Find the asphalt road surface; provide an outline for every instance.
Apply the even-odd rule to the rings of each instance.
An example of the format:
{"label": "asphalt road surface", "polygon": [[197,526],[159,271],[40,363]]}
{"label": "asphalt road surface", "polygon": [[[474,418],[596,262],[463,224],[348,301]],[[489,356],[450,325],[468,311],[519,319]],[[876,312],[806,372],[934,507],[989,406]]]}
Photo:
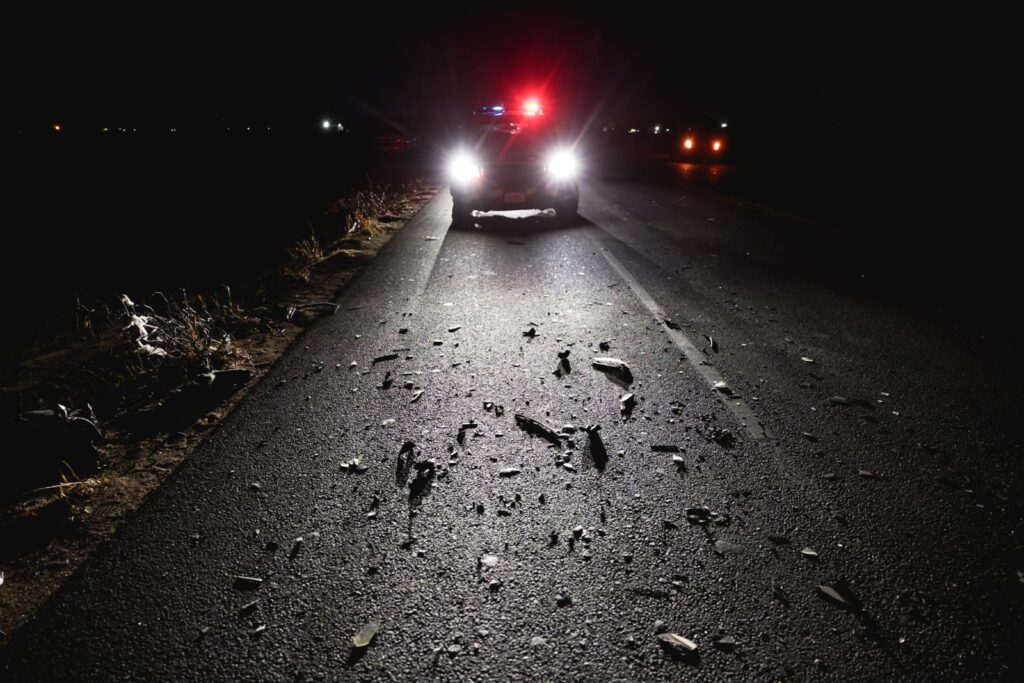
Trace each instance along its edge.
{"label": "asphalt road surface", "polygon": [[[451,230],[448,192],[431,201],[341,295],[338,314],[318,320],[247,399],[2,653],[5,680],[780,680],[1021,680],[1024,564],[1020,547],[1019,364],[1006,349],[892,283],[877,244],[685,187],[590,180],[583,187],[579,222],[562,227],[543,216],[481,218],[473,229]],[[355,649],[352,637],[373,620],[381,625],[369,647]],[[595,356],[628,363],[630,376],[594,368]],[[517,413],[559,430],[554,437],[522,428]],[[697,652],[660,642],[660,630],[692,640]]]}

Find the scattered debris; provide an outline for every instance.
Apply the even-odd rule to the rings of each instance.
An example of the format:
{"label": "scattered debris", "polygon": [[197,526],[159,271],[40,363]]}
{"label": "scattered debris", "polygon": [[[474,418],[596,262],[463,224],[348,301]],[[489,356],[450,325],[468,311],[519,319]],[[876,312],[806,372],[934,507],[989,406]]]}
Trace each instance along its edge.
{"label": "scattered debris", "polygon": [[650,447],[652,452],[679,453],[680,451],[679,446],[670,444],[655,444]]}
{"label": "scattered debris", "polygon": [[610,341],[600,341],[598,345],[599,346],[599,350],[603,351],[607,351],[610,350]]}
{"label": "scattered debris", "polygon": [[715,553],[721,556],[729,554],[738,554],[744,551],[743,547],[737,544],[727,541],[720,540],[715,542],[713,548]]}
{"label": "scattered debris", "polygon": [[731,518],[726,514],[713,511],[704,506],[698,507],[689,507],[685,510],[688,523],[693,524],[706,525],[713,522],[717,526],[729,526],[731,523]]}
{"label": "scattered debris", "polygon": [[722,651],[729,652],[733,651],[736,645],[736,641],[733,636],[722,634],[717,634],[712,637],[713,645]]}
{"label": "scattered debris", "polygon": [[730,448],[734,446],[736,442],[735,436],[733,434],[730,430],[716,425],[709,430],[707,435],[710,440],[718,444],[724,448]]}
{"label": "scattered debris", "polygon": [[710,344],[711,350],[715,353],[719,353],[719,347],[717,341],[710,336],[705,334],[704,337]]}
{"label": "scattered debris", "polygon": [[230,578],[234,578],[234,588],[238,590],[253,590],[261,586],[264,580],[262,578],[243,575],[235,575]]}
{"label": "scattered debris", "polygon": [[855,601],[850,597],[845,596],[834,587],[826,584],[817,585],[819,595],[831,601],[835,604],[846,609],[854,610],[856,607]]}
{"label": "scattered debris", "polygon": [[814,435],[808,432],[800,432],[800,435],[809,441],[815,443],[820,440]]}
{"label": "scattered debris", "polygon": [[374,358],[371,363],[375,364],[387,361],[395,360],[399,357],[397,353],[391,353],[383,355]]}
{"label": "scattered debris", "polygon": [[693,641],[678,634],[667,632],[658,634],[657,637],[662,646],[669,648],[681,654],[690,655],[696,652],[698,648],[697,644]]}
{"label": "scattered debris", "polygon": [[436,472],[436,462],[432,459],[428,459],[423,461],[414,462],[412,468],[416,471],[408,483],[410,501],[416,501],[428,493],[432,485]]}
{"label": "scattered debris", "polygon": [[293,305],[288,307],[285,317],[286,320],[295,322],[298,324],[307,324],[313,320],[316,316],[333,315],[337,310],[340,305],[330,302],[313,302],[309,303]]}
{"label": "scattered debris", "polygon": [[412,399],[411,399],[410,403],[416,403],[424,393],[424,390],[420,389],[415,392]]}
{"label": "scattered debris", "polygon": [[457,326],[452,326],[448,328],[448,333],[453,333],[459,330],[463,326],[459,325],[455,325]]}
{"label": "scattered debris", "polygon": [[860,469],[858,471],[858,475],[863,478],[868,479],[877,479],[878,477],[876,474],[868,470]]}
{"label": "scattered debris", "polygon": [[560,445],[562,439],[555,430],[546,424],[533,418],[517,413],[516,412],[515,417],[517,425],[526,432],[539,436],[547,440],[556,445]]}
{"label": "scattered debris", "polygon": [[403,486],[407,483],[412,466],[416,456],[415,451],[415,442],[406,440],[403,444],[400,449],[397,459],[396,476],[396,485]]}
{"label": "scattered debris", "polygon": [[24,489],[61,482],[62,475],[73,473],[75,479],[92,475],[99,470],[99,451],[97,447],[104,437],[91,405],[79,410],[70,410],[62,404],[56,404],[53,409],[21,412],[14,423],[10,434],[5,433],[5,448],[9,453],[28,452],[34,453],[36,457],[5,457],[4,475],[0,479],[0,496],[22,493]]}
{"label": "scattered debris", "polygon": [[729,387],[725,381],[718,381],[714,382],[713,388],[718,392],[724,395],[729,396],[734,396],[733,390]]}
{"label": "scattered debris", "polygon": [[809,547],[806,547],[801,550],[801,553],[803,556],[816,561],[819,557],[818,553],[813,549]]}
{"label": "scattered debris", "polygon": [[629,367],[625,362],[619,359],[610,357],[596,357],[592,359],[592,366],[596,369],[605,373],[623,382],[628,385],[632,383],[633,377]]}
{"label": "scattered debris", "polygon": [[497,565],[499,559],[496,555],[486,554],[481,557],[479,562],[483,566],[490,568],[492,568]]}
{"label": "scattered debris", "polygon": [[523,332],[523,337],[533,338],[537,336],[537,331],[534,327],[530,327],[529,329]]}
{"label": "scattered debris", "polygon": [[503,586],[503,582],[498,579],[493,579],[488,582],[488,589],[492,592],[497,592]]}
{"label": "scattered debris", "polygon": [[380,624],[378,621],[372,621],[368,623],[357,633],[352,637],[353,646],[360,649],[368,646],[374,638],[378,631]]}
{"label": "scattered debris", "polygon": [[531,647],[539,647],[543,646],[547,644],[546,638],[540,636],[536,636],[531,639],[530,644]]}
{"label": "scattered debris", "polygon": [[806,363],[812,364],[815,362],[814,359],[805,356],[800,358],[800,360]]}
{"label": "scattered debris", "polygon": [[505,478],[514,476],[519,474],[521,470],[515,467],[508,467],[499,471],[499,476]]}
{"label": "scattered debris", "polygon": [[345,471],[361,474],[368,470],[368,465],[362,463],[360,458],[356,457],[343,461],[340,465],[341,469]]}
{"label": "scattered debris", "polygon": [[620,412],[622,415],[624,420],[628,420],[636,406],[636,401],[634,393],[627,393],[620,397]]}
{"label": "scattered debris", "polygon": [[598,471],[603,472],[607,464],[608,456],[607,452],[600,434],[601,425],[595,424],[583,428],[588,436],[588,442],[587,453],[590,457],[590,460]]}
{"label": "scattered debris", "polygon": [[573,603],[572,597],[565,593],[560,592],[555,594],[555,602],[558,607],[567,607],[572,605]]}

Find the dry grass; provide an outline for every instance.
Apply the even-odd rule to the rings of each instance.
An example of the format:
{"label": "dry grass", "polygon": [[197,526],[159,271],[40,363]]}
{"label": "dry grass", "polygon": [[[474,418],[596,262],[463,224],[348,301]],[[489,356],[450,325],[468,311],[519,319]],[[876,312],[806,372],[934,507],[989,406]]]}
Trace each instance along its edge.
{"label": "dry grass", "polygon": [[169,297],[160,292],[153,293],[151,304],[137,305],[125,294],[121,299],[126,322],[124,329],[138,356],[138,371],[147,371],[154,362],[162,363],[173,362],[192,370],[209,371],[238,360],[228,331],[233,322],[243,317],[242,309],[232,300],[230,289],[226,287],[224,297],[214,296],[209,305],[202,295],[191,298],[184,291],[179,298]]}
{"label": "dry grass", "polygon": [[[324,211],[324,218],[331,225],[318,236],[313,224],[309,221],[310,235],[289,249],[290,260],[285,269],[286,273],[306,283],[310,281],[317,266],[333,256],[351,251],[358,241],[374,236],[381,231],[381,218],[398,213],[402,206],[403,193],[388,186],[375,187],[371,180],[367,188],[353,191],[329,203]],[[324,239],[323,235],[336,235],[335,239]]]}
{"label": "dry grass", "polygon": [[310,281],[315,267],[325,259],[326,255],[322,246],[316,235],[314,226],[310,222],[310,236],[300,241],[288,250],[291,260],[286,268],[287,272],[306,283]]}

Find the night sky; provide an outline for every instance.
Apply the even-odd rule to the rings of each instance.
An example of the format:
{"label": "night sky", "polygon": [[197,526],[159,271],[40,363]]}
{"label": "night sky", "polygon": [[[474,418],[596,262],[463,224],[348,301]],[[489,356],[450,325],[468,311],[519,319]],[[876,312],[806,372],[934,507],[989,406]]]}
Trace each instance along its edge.
{"label": "night sky", "polygon": [[[163,14],[121,13],[67,15],[57,12],[12,22],[6,88],[13,116],[7,132],[45,132],[58,121],[67,132],[122,126],[156,130],[247,126],[313,131],[323,118],[347,122],[351,127],[395,123],[428,135],[484,99],[520,92],[541,92],[549,113],[558,112],[578,128],[615,122],[632,125],[677,122],[697,113],[729,121],[733,133],[819,158],[828,154],[839,163],[867,163],[865,151],[911,156],[944,155],[952,148],[940,144],[1009,117],[1014,41],[1005,35],[1014,22],[998,13],[902,12],[859,4],[841,8],[807,5],[780,12],[727,6],[711,14],[694,4],[544,7],[522,4],[506,9],[452,3],[408,10],[388,7],[369,12],[352,4],[285,16],[246,9],[212,16],[210,10],[167,5]],[[960,158],[991,153],[991,145],[956,144]],[[1013,130],[999,135],[1000,145],[1016,144],[1020,137]]]}
{"label": "night sky", "polygon": [[502,11],[441,6],[432,11],[366,13],[353,9],[283,19],[244,11],[235,16],[206,17],[203,11],[167,6],[164,16],[98,15],[26,19],[12,49],[8,87],[20,126],[55,119],[81,125],[180,124],[221,118],[297,124],[326,115],[350,117],[364,113],[410,120],[442,115],[450,109],[471,106],[478,98],[518,89],[542,89],[549,104],[591,111],[600,105],[603,117],[657,118],[697,110],[728,116],[805,122],[809,125],[846,125],[941,97],[964,55],[942,43],[943,34],[910,17],[896,18],[853,8],[843,12],[792,11],[788,14],[690,13],[684,4],[661,10],[634,3],[617,10],[519,8]]}

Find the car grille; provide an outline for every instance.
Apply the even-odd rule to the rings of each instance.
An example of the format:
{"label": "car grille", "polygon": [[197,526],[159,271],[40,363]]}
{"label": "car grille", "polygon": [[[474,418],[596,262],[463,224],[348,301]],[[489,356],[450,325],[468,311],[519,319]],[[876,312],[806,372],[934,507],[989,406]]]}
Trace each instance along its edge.
{"label": "car grille", "polygon": [[506,189],[523,189],[540,185],[542,181],[542,168],[536,164],[502,164],[486,166],[483,173],[483,182],[487,187]]}

